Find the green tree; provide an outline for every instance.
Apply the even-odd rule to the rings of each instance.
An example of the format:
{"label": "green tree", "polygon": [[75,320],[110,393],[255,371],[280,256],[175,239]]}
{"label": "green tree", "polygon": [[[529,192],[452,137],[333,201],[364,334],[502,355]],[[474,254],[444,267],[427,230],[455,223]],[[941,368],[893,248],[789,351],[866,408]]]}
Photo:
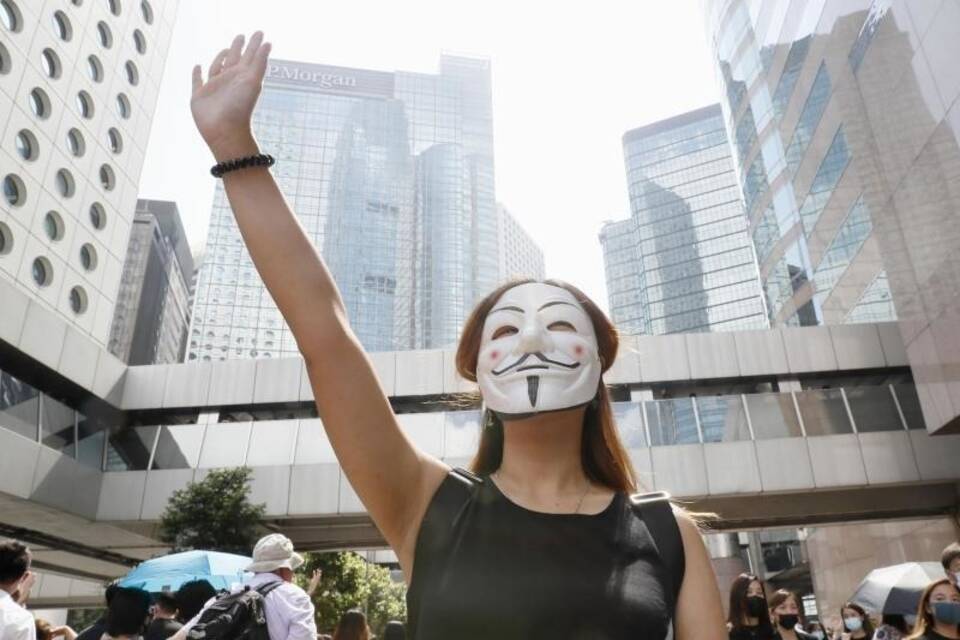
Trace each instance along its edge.
{"label": "green tree", "polygon": [[265,512],[265,504],[252,505],[249,500],[251,468],[246,467],[212,470],[205,478],[173,493],[160,520],[160,539],[171,545],[174,552],[196,549],[211,550],[249,555],[259,535],[259,523]]}
{"label": "green tree", "polygon": [[391,620],[406,621],[405,584],[393,582],[388,569],[368,562],[358,554],[352,552],[308,553],[304,564],[297,572],[297,580],[305,589],[314,570],[319,568],[322,572],[322,579],[313,597],[319,631],[332,631],[343,613],[351,609],[359,609],[365,612],[369,625],[376,635],[381,635],[385,624]]}

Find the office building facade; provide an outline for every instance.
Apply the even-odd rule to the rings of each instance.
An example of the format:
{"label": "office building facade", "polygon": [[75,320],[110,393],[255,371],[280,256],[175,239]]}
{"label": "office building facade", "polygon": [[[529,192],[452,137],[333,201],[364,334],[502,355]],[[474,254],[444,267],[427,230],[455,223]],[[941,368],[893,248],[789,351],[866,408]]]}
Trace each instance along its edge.
{"label": "office building facade", "polygon": [[604,256],[610,313],[621,331],[631,334],[656,334],[753,329],[767,327],[753,251],[746,229],[746,224],[720,106],[713,105],[626,132],[623,143],[631,210],[630,219],[605,224],[600,235]]}
{"label": "office building facade", "polygon": [[869,179],[875,153],[867,148],[869,122],[857,92],[858,36],[869,13],[870,2],[830,6],[826,3],[774,2],[762,9],[745,2],[711,3],[714,46],[723,87],[724,109],[736,152],[742,190],[758,260],[771,324],[796,326],[895,319],[890,297],[888,276],[882,264],[874,220],[882,204]]}
{"label": "office building facade", "polygon": [[[386,72],[271,60],[253,128],[264,150],[278,157],[274,175],[312,242],[320,250],[340,289],[353,328],[367,351],[426,348],[453,344],[474,301],[494,287],[499,277],[497,216],[494,197],[492,123],[489,61],[442,55],[438,74]],[[188,359],[271,357],[297,354],[295,341],[258,276],[243,244],[221,185],[217,185],[204,264],[200,274],[188,349]]]}
{"label": "office building facade", "polygon": [[532,237],[521,225],[511,212],[502,203],[497,203],[498,237],[499,269],[499,281],[505,281],[518,278],[532,278],[540,280],[545,279],[545,267],[543,251]]}
{"label": "office building facade", "polygon": [[103,348],[107,344],[137,197],[137,188],[177,6],[177,0],[38,2],[31,0],[4,0],[0,5],[0,145],[0,277],[31,295],[46,311],[70,323]]}
{"label": "office building facade", "polygon": [[899,320],[930,430],[960,429],[960,383],[954,373],[960,365],[960,224],[960,194],[955,187],[960,170],[960,86],[955,61],[960,50],[960,4],[948,1],[923,3],[794,1],[756,2],[717,0],[706,3],[708,28],[723,86],[725,117],[735,143],[738,164],[772,322],[791,325]]}
{"label": "office building facade", "polygon": [[131,365],[175,363],[183,360],[190,315],[191,286],[194,269],[193,260],[176,203],[167,201],[139,200],[126,256],[108,348],[119,359]]}

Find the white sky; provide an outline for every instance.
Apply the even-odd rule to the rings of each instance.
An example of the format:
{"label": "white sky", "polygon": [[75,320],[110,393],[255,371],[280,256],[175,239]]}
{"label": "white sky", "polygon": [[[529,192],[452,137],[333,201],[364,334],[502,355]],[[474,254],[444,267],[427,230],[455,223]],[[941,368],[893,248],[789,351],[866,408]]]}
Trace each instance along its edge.
{"label": "white sky", "polygon": [[705,38],[700,3],[696,0],[599,0],[593,3],[534,0],[405,0],[355,0],[326,3],[303,0],[182,0],[140,185],[140,197],[176,200],[194,251],[205,241],[215,180],[207,172],[213,160],[193,126],[189,111],[190,71],[194,63],[208,64],[217,50],[228,45],[233,35],[263,29],[277,58],[373,69],[436,72],[441,51],[482,55],[492,60],[496,194],[545,251],[547,276],[565,279],[581,287],[605,309],[607,299],[598,233],[603,221],[628,217],[629,210],[620,137],[626,130],[715,102],[720,98]]}

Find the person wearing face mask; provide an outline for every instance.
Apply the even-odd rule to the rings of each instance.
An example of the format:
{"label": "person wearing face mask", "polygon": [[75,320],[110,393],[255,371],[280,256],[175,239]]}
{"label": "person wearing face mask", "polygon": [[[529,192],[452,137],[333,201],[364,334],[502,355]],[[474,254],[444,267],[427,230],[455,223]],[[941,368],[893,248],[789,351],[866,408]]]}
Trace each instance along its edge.
{"label": "person wearing face mask", "polygon": [[745,573],[740,575],[731,583],[727,626],[730,640],[772,640],[776,638],[776,633],[771,622],[768,604],[763,584],[757,576]]}
{"label": "person wearing face mask", "polygon": [[694,519],[662,497],[640,496],[630,460],[620,440],[602,374],[613,365],[619,344],[616,329],[595,303],[575,287],[556,281],[513,281],[485,295],[465,322],[456,357],[457,372],[478,384],[484,408],[478,452],[470,471],[456,470],[418,448],[401,429],[374,368],[350,326],[347,309],[332,276],[268,170],[276,159],[263,153],[253,134],[252,117],[268,66],[270,46],[257,31],[247,44],[241,35],[215,57],[206,74],[194,67],[191,109],[198,129],[218,163],[210,172],[220,178],[251,259],[295,337],[305,361],[319,415],[345,475],[398,559],[408,581],[408,631],[416,639],[448,638],[639,637],[658,640],[671,634],[678,640],[722,640],[722,608],[710,560]]}
{"label": "person wearing face mask", "polygon": [[815,637],[803,631],[799,626],[802,622],[801,609],[801,601],[795,593],[781,588],[770,598],[769,607],[772,621],[778,640],[810,640]]}
{"label": "person wearing face mask", "polygon": [[916,622],[913,631],[905,640],[955,640],[960,639],[960,631],[958,627],[960,623],[960,592],[954,584],[948,579],[941,579],[930,584],[923,592],[918,607]]}
{"label": "person wearing face mask", "polygon": [[874,634],[874,627],[869,617],[864,609],[859,604],[847,602],[842,606],[841,611],[842,626],[838,631],[835,640],[871,640]]}
{"label": "person wearing face mask", "polygon": [[941,562],[947,577],[954,586],[960,588],[960,543],[954,542],[947,546],[943,551],[941,557]]}

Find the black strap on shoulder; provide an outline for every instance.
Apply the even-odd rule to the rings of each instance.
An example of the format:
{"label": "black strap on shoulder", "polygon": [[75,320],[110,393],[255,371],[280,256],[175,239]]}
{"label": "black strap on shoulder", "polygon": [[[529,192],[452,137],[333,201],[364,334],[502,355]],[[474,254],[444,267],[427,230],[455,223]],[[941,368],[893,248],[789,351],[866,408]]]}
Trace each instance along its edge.
{"label": "black strap on shoulder", "polygon": [[682,538],[672,506],[670,493],[665,492],[643,493],[629,496],[635,514],[643,520],[655,544],[660,557],[668,573],[674,610],[677,603],[685,572],[685,555]]}
{"label": "black strap on shoulder", "polygon": [[417,637],[420,602],[423,597],[430,597],[429,590],[435,586],[430,582],[436,579],[437,565],[443,562],[442,554],[448,549],[456,526],[478,487],[484,482],[482,478],[462,468],[452,468],[436,491],[422,520],[415,548],[415,568],[407,594],[408,612],[407,625],[408,637]]}
{"label": "black strap on shoulder", "polygon": [[440,525],[445,528],[453,528],[476,488],[483,483],[483,479],[469,471],[461,468],[452,468],[448,476],[438,489],[430,506],[427,514],[432,522]]}
{"label": "black strap on shoulder", "polygon": [[256,591],[263,597],[264,597],[276,588],[283,584],[283,580],[279,580],[266,583],[256,588]]}

